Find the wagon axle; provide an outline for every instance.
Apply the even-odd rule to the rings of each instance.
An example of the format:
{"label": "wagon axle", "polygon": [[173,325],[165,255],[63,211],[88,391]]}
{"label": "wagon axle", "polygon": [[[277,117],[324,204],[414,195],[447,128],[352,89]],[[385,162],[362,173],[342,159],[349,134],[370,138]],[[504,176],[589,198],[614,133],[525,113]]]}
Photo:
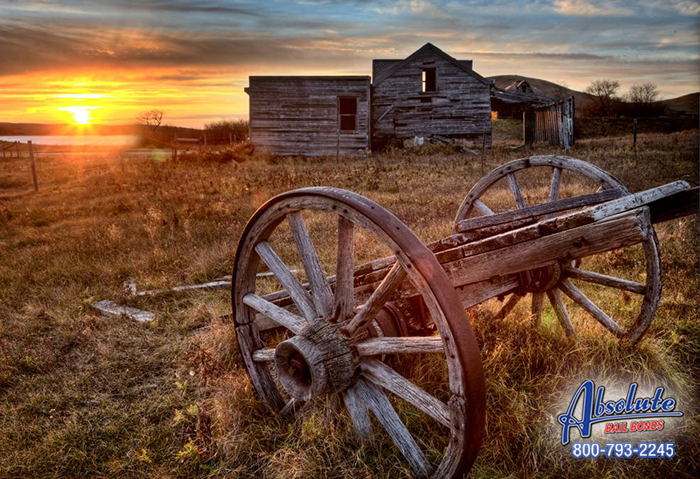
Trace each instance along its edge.
{"label": "wagon axle", "polygon": [[552,264],[519,273],[520,287],[522,291],[529,293],[543,293],[550,290],[556,286],[561,277],[562,268],[558,262]]}

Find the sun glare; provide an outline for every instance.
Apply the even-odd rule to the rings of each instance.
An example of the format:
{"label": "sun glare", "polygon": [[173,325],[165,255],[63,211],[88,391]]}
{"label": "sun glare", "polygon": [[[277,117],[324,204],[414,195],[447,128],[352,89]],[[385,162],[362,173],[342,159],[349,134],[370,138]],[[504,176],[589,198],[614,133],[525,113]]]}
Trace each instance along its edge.
{"label": "sun glare", "polygon": [[58,110],[66,111],[72,115],[73,122],[77,125],[87,125],[91,123],[92,119],[90,114],[90,110],[96,109],[98,107],[88,106],[72,106],[68,107],[62,107]]}

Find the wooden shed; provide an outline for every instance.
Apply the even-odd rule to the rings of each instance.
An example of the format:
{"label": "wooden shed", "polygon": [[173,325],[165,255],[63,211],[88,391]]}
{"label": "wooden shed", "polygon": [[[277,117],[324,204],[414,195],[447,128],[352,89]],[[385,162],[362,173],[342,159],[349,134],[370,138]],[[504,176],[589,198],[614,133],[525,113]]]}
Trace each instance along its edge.
{"label": "wooden shed", "polygon": [[401,140],[419,136],[428,138],[432,137],[463,138],[486,142],[487,147],[491,145],[490,82],[472,70],[471,60],[457,60],[430,43],[428,43],[404,60],[373,60],[372,106],[372,149],[378,149],[394,140]]}
{"label": "wooden shed", "polygon": [[321,156],[326,155],[362,155],[370,148],[370,76],[251,76],[249,86],[245,90],[249,96],[250,140],[258,151],[281,155]]}

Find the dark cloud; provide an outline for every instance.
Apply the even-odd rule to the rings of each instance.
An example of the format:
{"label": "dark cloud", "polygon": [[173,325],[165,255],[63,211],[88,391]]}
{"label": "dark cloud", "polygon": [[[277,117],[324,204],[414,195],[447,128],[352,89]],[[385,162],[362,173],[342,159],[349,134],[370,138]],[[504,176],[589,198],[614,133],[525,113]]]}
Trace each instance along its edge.
{"label": "dark cloud", "polygon": [[85,27],[75,27],[59,29],[31,24],[0,23],[0,74],[19,73],[42,70],[108,67],[116,68],[171,67],[196,66],[287,65],[320,67],[334,61],[360,60],[363,56],[346,48],[327,48],[337,39],[321,37],[270,36],[263,34],[240,35],[235,33],[207,32],[150,32],[123,30],[104,30],[96,32]]}
{"label": "dark cloud", "polygon": [[[585,53],[550,53],[528,52],[519,53],[501,52],[480,52],[476,55],[482,56],[507,57],[515,59],[518,58],[544,58],[572,60],[601,60],[605,59],[609,60],[611,58],[601,55],[597,55]],[[456,53],[460,58],[475,54],[474,53],[464,52]]]}
{"label": "dark cloud", "polygon": [[5,0],[8,4],[18,9],[42,11],[55,13],[60,11],[76,13],[94,13],[98,11],[115,13],[124,12],[159,12],[228,14],[258,16],[262,15],[262,9],[260,4],[241,2],[228,2],[205,0],[63,0],[57,5],[55,1],[45,0]]}
{"label": "dark cloud", "polygon": [[122,8],[132,11],[139,10],[162,12],[197,13],[233,14],[237,15],[260,16],[263,14],[260,7],[248,6],[238,6],[222,2],[208,1],[184,0],[147,0],[123,1],[116,2],[110,1],[105,1],[106,4],[112,6],[118,5]]}

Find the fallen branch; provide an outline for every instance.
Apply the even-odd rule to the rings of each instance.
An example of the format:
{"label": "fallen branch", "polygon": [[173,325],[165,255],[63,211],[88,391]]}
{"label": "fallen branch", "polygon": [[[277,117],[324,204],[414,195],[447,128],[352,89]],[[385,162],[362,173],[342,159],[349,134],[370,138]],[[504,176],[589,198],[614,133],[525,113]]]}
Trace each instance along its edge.
{"label": "fallen branch", "polygon": [[127,306],[120,305],[110,300],[103,300],[91,305],[94,309],[99,311],[104,315],[114,317],[126,316],[138,322],[151,322],[155,319],[155,315],[150,312]]}
{"label": "fallen branch", "polygon": [[[153,296],[176,292],[209,289],[228,289],[231,285],[231,276],[224,276],[214,281],[200,284],[176,286],[171,288],[163,289],[158,289],[142,291],[138,291],[135,283],[131,282],[125,283],[125,288],[128,294],[132,296]],[[270,277],[275,275],[270,271],[257,273],[257,277]],[[293,268],[290,272],[297,274],[299,271]]]}

